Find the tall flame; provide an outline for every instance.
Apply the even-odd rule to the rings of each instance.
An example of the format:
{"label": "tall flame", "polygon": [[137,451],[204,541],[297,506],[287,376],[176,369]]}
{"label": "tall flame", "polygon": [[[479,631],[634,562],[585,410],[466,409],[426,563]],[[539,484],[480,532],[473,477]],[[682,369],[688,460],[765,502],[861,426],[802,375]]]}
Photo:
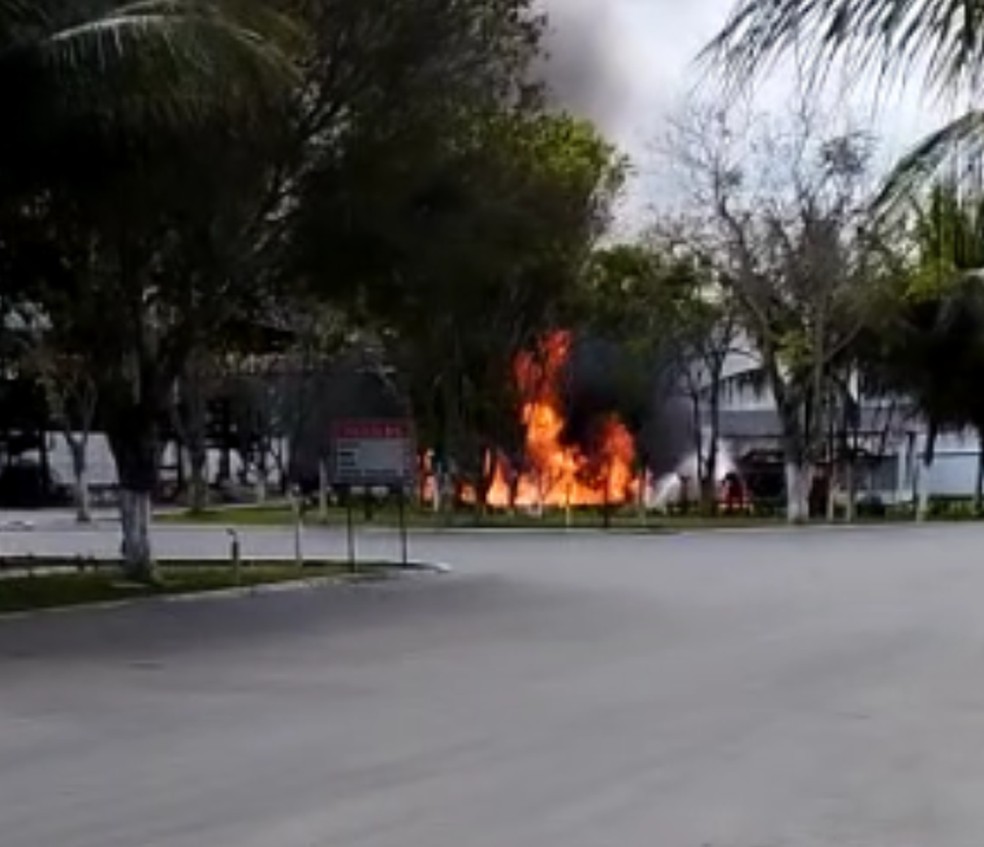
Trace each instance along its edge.
{"label": "tall flame", "polygon": [[638,483],[633,474],[635,455],[634,439],[616,415],[607,415],[596,429],[589,454],[577,445],[563,443],[566,424],[563,412],[562,380],[571,349],[571,333],[559,330],[547,336],[535,353],[524,353],[517,357],[515,368],[516,384],[523,399],[522,418],[525,430],[525,452],[522,470],[511,487],[512,470],[504,456],[488,457],[491,480],[487,496],[487,504],[494,507],[572,507],[620,504],[631,500],[638,490]]}

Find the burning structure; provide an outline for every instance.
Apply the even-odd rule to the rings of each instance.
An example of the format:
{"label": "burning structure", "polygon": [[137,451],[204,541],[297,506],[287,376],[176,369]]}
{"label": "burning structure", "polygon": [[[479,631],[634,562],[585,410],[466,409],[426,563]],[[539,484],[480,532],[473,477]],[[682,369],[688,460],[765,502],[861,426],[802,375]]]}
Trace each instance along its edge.
{"label": "burning structure", "polygon": [[486,493],[486,505],[493,508],[589,507],[626,504],[636,498],[641,490],[634,437],[616,413],[610,412],[597,416],[577,440],[571,438],[566,410],[565,383],[568,374],[573,340],[570,332],[556,331],[545,337],[535,350],[522,353],[516,358],[514,375],[521,402],[520,413],[525,434],[522,456],[510,458],[500,452],[488,455],[486,470],[491,480]]}
{"label": "burning structure", "polygon": [[421,501],[437,506],[446,499],[498,510],[516,508],[534,512],[545,509],[616,507],[636,503],[650,509],[661,478],[677,471],[682,460],[693,451],[693,428],[689,406],[674,395],[675,383],[667,379],[667,367],[655,361],[648,368],[628,359],[618,343],[596,338],[575,338],[571,332],[560,330],[546,334],[537,346],[515,357],[512,372],[517,402],[515,411],[520,427],[520,446],[486,452],[482,485],[451,475],[442,477],[440,487],[429,452],[421,458],[419,489]]}

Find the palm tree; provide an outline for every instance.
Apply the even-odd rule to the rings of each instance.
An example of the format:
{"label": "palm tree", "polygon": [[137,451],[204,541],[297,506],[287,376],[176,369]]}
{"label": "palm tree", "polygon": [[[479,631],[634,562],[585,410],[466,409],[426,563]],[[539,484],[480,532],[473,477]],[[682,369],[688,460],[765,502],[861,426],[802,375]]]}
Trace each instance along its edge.
{"label": "palm tree", "polygon": [[942,428],[961,429],[968,426],[984,433],[984,405],[979,388],[984,376],[984,283],[976,269],[984,265],[984,202],[962,200],[954,187],[935,185],[927,201],[914,209],[913,262],[907,273],[901,274],[865,333],[862,352],[868,381],[888,393],[900,392],[909,397],[928,426],[917,487],[917,518],[926,518],[928,508],[928,478],[933,468],[937,435]]}
{"label": "palm tree", "polygon": [[[69,233],[76,225],[95,237],[119,230],[131,207],[113,190],[132,185],[131,194],[169,178],[167,168],[160,167],[176,138],[186,152],[207,128],[220,123],[239,126],[268,114],[266,106],[289,101],[296,83],[290,40],[296,35],[289,22],[259,0],[0,0],[0,102],[5,118],[0,147],[0,243],[17,241],[16,222],[26,220],[59,248],[68,251]],[[152,578],[153,564],[149,536],[149,487],[130,492],[127,481],[128,454],[113,447],[120,479],[125,568],[137,578]],[[144,418],[128,412],[129,430],[146,442],[160,410],[140,394]],[[86,365],[92,369],[94,350],[113,346],[98,336],[94,342],[67,353],[86,353]],[[81,307],[76,299],[61,317],[69,323],[77,322]],[[139,210],[152,217],[156,200],[150,197]],[[51,207],[56,204],[64,211],[59,231]],[[152,140],[159,147],[154,156],[144,155]],[[32,277],[44,276],[43,269],[32,267],[26,271]],[[55,302],[49,290],[46,303]]]}
{"label": "palm tree", "polygon": [[[915,71],[921,73],[925,87],[942,96],[976,95],[984,74],[984,8],[973,0],[771,0],[739,0],[723,28],[703,52],[703,58],[719,64],[741,82],[747,82],[789,53],[804,59],[809,78],[820,81],[834,62],[840,62],[852,77],[862,73],[875,74],[881,82],[905,81]],[[971,109],[924,140],[897,167],[879,201],[889,207],[935,179],[944,167],[971,159],[978,163],[984,153],[984,112]],[[980,170],[971,169],[976,179]]]}
{"label": "palm tree", "polygon": [[30,144],[62,117],[98,118],[105,123],[198,118],[218,108],[246,107],[261,100],[265,94],[281,91],[294,72],[284,47],[293,30],[287,18],[252,0],[35,0],[0,0],[0,100],[5,112],[5,136],[12,131],[22,143]]}

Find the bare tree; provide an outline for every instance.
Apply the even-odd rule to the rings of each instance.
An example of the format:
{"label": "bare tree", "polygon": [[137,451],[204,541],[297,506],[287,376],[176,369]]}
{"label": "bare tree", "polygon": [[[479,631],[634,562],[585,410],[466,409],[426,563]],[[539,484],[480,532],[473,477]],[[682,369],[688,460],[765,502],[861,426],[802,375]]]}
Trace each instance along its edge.
{"label": "bare tree", "polygon": [[684,389],[692,405],[701,502],[702,509],[709,514],[715,513],[717,508],[717,484],[720,453],[720,414],[726,362],[735,351],[739,328],[735,311],[728,302],[707,303],[707,309],[696,317],[692,340],[684,346],[683,352],[687,359],[682,369]]}
{"label": "bare tree", "polygon": [[696,109],[675,123],[668,149],[684,176],[707,258],[716,266],[721,285],[731,294],[743,329],[760,358],[779,415],[784,453],[788,520],[799,523],[809,517],[809,497],[817,468],[823,459],[831,415],[829,381],[834,363],[862,326],[859,298],[863,296],[866,178],[870,144],[864,136],[850,131],[832,136],[818,131],[819,117],[804,105],[785,125],[750,116],[739,120],[724,110]]}
{"label": "bare tree", "polygon": [[189,475],[188,482],[188,498],[189,510],[194,514],[201,514],[207,509],[209,499],[207,409],[209,399],[214,394],[217,366],[207,351],[198,346],[189,356],[183,371],[175,385],[175,402],[172,406],[172,423],[178,437],[179,463],[184,461],[183,453],[187,453]]}
{"label": "bare tree", "polygon": [[28,357],[29,366],[43,387],[49,414],[61,431],[71,454],[77,520],[81,523],[92,522],[88,472],[88,444],[97,409],[98,392],[95,379],[80,357],[60,352],[40,341],[32,349]]}

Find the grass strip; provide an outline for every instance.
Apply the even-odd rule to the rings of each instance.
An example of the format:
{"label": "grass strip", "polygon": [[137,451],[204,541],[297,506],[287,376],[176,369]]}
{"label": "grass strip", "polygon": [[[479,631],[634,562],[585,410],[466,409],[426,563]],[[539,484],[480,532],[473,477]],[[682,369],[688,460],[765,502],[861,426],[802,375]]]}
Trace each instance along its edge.
{"label": "grass strip", "polygon": [[237,575],[231,567],[207,563],[164,564],[159,569],[159,582],[153,585],[130,582],[122,577],[119,568],[111,563],[87,563],[83,568],[66,560],[33,558],[21,561],[5,560],[6,572],[0,579],[0,613],[113,602],[141,598],[214,592],[237,587],[251,587],[303,580],[329,578],[343,580],[381,578],[387,573],[381,565],[361,563],[359,573],[353,573],[347,563],[329,562],[307,564],[300,569],[292,563],[263,563],[245,564]]}

